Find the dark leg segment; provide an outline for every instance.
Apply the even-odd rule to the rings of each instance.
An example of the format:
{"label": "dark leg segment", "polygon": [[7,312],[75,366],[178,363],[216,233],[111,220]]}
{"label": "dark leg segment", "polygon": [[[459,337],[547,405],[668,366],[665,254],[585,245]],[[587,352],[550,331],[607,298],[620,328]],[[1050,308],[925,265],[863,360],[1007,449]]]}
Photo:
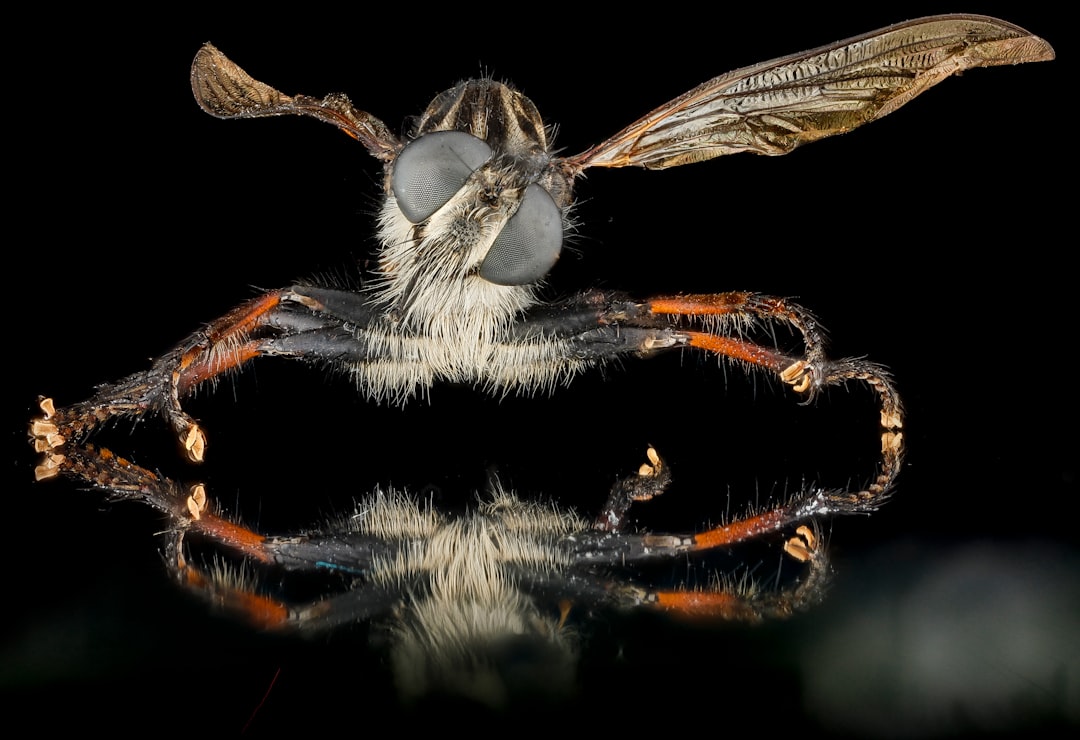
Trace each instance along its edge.
{"label": "dark leg segment", "polygon": [[606,504],[593,525],[595,530],[609,532],[617,532],[622,530],[626,513],[633,502],[649,500],[663,493],[671,482],[671,473],[654,448],[650,447],[647,451],[648,462],[641,465],[636,475],[620,479],[613,485]]}

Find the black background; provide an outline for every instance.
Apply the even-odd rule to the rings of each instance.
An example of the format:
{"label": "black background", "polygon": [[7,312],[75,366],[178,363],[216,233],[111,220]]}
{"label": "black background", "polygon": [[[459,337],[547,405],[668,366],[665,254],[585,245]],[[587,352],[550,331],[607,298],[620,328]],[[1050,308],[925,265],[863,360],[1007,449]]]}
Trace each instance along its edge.
{"label": "black background", "polygon": [[[511,81],[534,100],[567,153],[582,151],[666,100],[719,73],[925,14],[960,10],[998,15],[1050,40],[1060,58],[1050,64],[978,70],[944,83],[882,122],[781,158],[735,157],[658,173],[627,170],[591,173],[579,188],[579,237],[550,278],[550,296],[598,285],[639,295],[745,289],[799,298],[830,330],[834,355],[865,355],[892,368],[908,406],[908,462],[897,495],[880,513],[836,522],[829,533],[837,575],[826,605],[788,622],[759,627],[686,625],[646,616],[587,625],[576,706],[598,727],[623,720],[725,727],[731,722],[802,732],[921,734],[1064,727],[1080,718],[1077,551],[1074,533],[1076,395],[1068,320],[1072,291],[1072,132],[1063,109],[1070,52],[1064,19],[1033,3],[983,3],[965,7],[910,3],[872,10],[661,7],[584,16],[575,8],[460,7],[438,17],[406,7],[356,7],[340,15],[301,12],[279,17],[212,13],[41,18],[21,29],[9,61],[9,280],[16,328],[8,484],[6,638],[0,646],[0,699],[45,727],[211,727],[220,734],[259,733],[352,726],[361,733],[386,712],[400,722],[526,720],[560,733],[579,722],[570,712],[535,715],[399,710],[378,654],[367,650],[364,627],[308,641],[255,634],[173,590],[158,556],[160,518],[131,504],[112,505],[66,481],[30,484],[34,460],[23,431],[40,392],[67,404],[132,371],[256,291],[320,272],[353,275],[369,255],[380,169],[361,147],[328,126],[301,119],[223,122],[201,113],[188,92],[189,60],[209,40],[257,77],[291,94],[342,91],[397,131],[436,94],[462,78],[484,74]],[[206,466],[186,468],[159,426],[119,427],[108,443],[179,478],[204,480],[223,505],[268,532],[306,527],[379,484],[434,491],[438,501],[460,501],[483,487],[491,469],[516,489],[594,512],[614,477],[635,468],[647,443],[656,444],[676,471],[675,504],[636,513],[640,526],[692,529],[740,504],[810,479],[863,480],[874,466],[873,406],[866,395],[834,393],[805,410],[774,385],[689,358],[668,357],[591,375],[551,398],[489,400],[466,389],[440,388],[403,410],[366,403],[343,380],[295,364],[266,362],[189,405],[211,438]],[[868,415],[868,424],[844,438],[851,421]]]}

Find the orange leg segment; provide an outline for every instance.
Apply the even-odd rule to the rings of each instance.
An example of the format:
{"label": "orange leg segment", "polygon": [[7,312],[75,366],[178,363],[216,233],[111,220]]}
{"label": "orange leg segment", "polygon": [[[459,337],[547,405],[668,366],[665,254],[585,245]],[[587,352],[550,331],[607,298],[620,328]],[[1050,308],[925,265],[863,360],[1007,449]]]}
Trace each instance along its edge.
{"label": "orange leg segment", "polygon": [[282,294],[279,290],[261,296],[238,307],[214,322],[202,332],[202,340],[187,348],[180,357],[175,375],[178,396],[185,396],[196,386],[234,368],[259,355],[257,342],[243,340],[260,326],[270,312],[281,304]]}
{"label": "orange leg segment", "polygon": [[[690,345],[776,373],[799,393],[812,390],[812,371],[824,361],[824,338],[814,317],[804,309],[784,299],[748,292],[729,292],[717,294],[694,294],[653,299],[646,304],[649,313],[659,316],[687,317],[698,320],[704,331],[680,330]],[[723,324],[710,325],[710,319],[715,322],[727,319],[738,330],[740,320],[746,322],[754,320],[789,326],[800,335],[805,346],[803,356],[794,357],[751,341],[732,336],[734,332],[722,330]]]}
{"label": "orange leg segment", "polygon": [[754,619],[755,615],[753,610],[746,601],[729,592],[693,591],[684,590],[682,591],[660,591],[655,594],[655,604],[660,609],[688,616],[713,619],[736,620],[745,621]]}
{"label": "orange leg segment", "polygon": [[180,553],[177,564],[178,575],[182,583],[190,589],[205,595],[229,612],[240,614],[255,627],[262,629],[279,629],[290,625],[290,612],[287,606],[271,598],[235,587],[229,585],[188,564]]}
{"label": "orange leg segment", "polygon": [[651,314],[696,317],[749,317],[786,324],[794,328],[802,335],[807,346],[807,354],[819,353],[823,340],[816,319],[805,309],[784,299],[750,292],[728,292],[716,294],[691,294],[680,296],[654,298],[647,303],[648,309]]}
{"label": "orange leg segment", "polygon": [[692,550],[703,550],[732,545],[753,539],[765,533],[778,530],[798,519],[787,507],[780,507],[721,526],[694,535]]}
{"label": "orange leg segment", "polygon": [[690,346],[700,348],[730,358],[743,361],[778,373],[782,372],[796,361],[787,356],[752,342],[721,335],[687,330],[684,334],[689,337]]}

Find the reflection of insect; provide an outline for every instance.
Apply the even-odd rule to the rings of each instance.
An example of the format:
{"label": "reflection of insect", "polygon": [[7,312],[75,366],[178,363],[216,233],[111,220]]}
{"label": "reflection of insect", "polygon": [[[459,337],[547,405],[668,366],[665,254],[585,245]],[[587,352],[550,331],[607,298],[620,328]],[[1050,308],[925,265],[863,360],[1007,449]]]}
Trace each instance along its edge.
{"label": "reflection of insect", "polygon": [[[289,97],[253,79],[209,45],[200,51],[191,72],[196,98],[209,113],[224,118],[300,114],[335,124],[363,144],[385,167],[385,202],[379,218],[379,261],[374,281],[362,293],[307,283],[267,293],[195,333],[144,371],[102,388],[89,400],[59,410],[44,402],[45,416],[32,423],[35,442],[45,454],[38,476],[69,473],[166,510],[176,531],[169,564],[184,581],[270,625],[316,626],[381,614],[404,597],[412,601],[404,628],[431,640],[448,629],[441,646],[499,642],[496,636],[538,629],[537,634],[558,635],[558,620],[542,618],[538,600],[655,606],[693,614],[752,617],[785,612],[814,597],[825,565],[812,525],[788,540],[787,552],[808,568],[804,579],[777,593],[734,587],[721,580],[697,591],[640,580],[634,561],[709,550],[834,514],[875,509],[889,492],[901,462],[901,408],[891,381],[876,365],[857,359],[828,360],[816,322],[801,308],[781,299],[747,293],[671,296],[642,301],[595,290],[553,304],[540,301],[538,285],[559,257],[574,180],[590,167],[638,166],[659,169],[740,151],[780,155],[807,141],[846,131],[890,112],[944,77],[972,67],[1050,59],[1046,43],[1009,24],[981,17],[951,16],[912,22],[716,78],[655,111],[594,148],[571,158],[552,155],[543,122],[529,99],[493,80],[470,80],[436,97],[406,142],[339,94],[325,98]],[[668,481],[658,458],[614,492],[601,517],[591,524],[554,509],[532,507],[507,494],[497,494],[474,516],[450,524],[394,495],[369,500],[347,527],[322,534],[269,539],[215,516],[201,488],[189,491],[78,443],[107,418],[158,413],[174,428],[191,460],[202,460],[207,438],[179,402],[196,389],[257,356],[276,354],[346,369],[369,397],[400,403],[440,381],[464,382],[495,393],[552,390],[586,369],[629,356],[693,347],[770,373],[808,398],[827,386],[863,381],[877,394],[884,431],[880,474],[862,491],[832,491],[809,487],[781,505],[700,533],[676,536],[628,533],[623,520],[629,501],[658,493]],[[179,544],[186,534],[200,535],[258,564],[300,569],[330,568],[363,586],[307,606],[285,607],[270,598],[252,596],[237,580],[189,565]],[[795,353],[753,339],[773,325],[790,327],[803,341]],[[437,626],[422,611],[435,606]],[[460,552],[467,566],[455,571]]]}

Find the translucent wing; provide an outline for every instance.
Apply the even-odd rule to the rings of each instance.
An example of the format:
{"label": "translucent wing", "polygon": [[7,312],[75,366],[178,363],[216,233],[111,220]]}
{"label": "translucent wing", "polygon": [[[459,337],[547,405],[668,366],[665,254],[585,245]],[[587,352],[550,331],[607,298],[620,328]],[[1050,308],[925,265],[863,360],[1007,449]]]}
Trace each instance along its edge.
{"label": "translucent wing", "polygon": [[205,44],[196,55],[191,70],[191,86],[197,102],[207,113],[220,118],[248,118],[287,115],[305,115],[335,125],[365,145],[371,154],[383,161],[391,161],[400,150],[402,145],[381,120],[354,107],[347,96],[341,93],[328,95],[321,100],[303,95],[291,97],[266,84],[254,79],[211,44]]}
{"label": "translucent wing", "polygon": [[989,17],[966,15],[944,15],[913,20],[822,47],[737,70],[706,82],[650,113],[605,142],[562,163],[575,176],[588,167],[615,167],[634,166],[661,169],[744,151],[773,155],[785,154],[804,143],[848,131],[886,115],[945,78],[971,68],[1051,60],[1055,52],[1047,42],[1014,25]]}

